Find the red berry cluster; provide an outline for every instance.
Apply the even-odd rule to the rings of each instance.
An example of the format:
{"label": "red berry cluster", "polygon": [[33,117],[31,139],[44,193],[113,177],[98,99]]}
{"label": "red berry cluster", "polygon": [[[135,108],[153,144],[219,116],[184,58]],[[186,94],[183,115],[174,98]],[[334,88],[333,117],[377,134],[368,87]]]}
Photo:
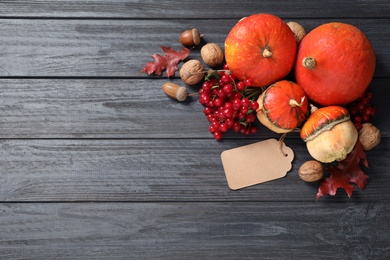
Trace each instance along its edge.
{"label": "red berry cluster", "polygon": [[231,73],[226,64],[222,70],[209,73],[199,92],[199,102],[205,106],[203,111],[210,123],[209,130],[217,141],[222,139],[222,134],[231,129],[235,132],[247,135],[256,133],[257,129],[255,125],[251,124],[256,121],[256,110],[260,107],[256,100],[261,89],[257,88],[250,88],[252,81],[248,78],[244,81],[240,81]]}
{"label": "red berry cluster", "polygon": [[371,117],[375,115],[377,110],[376,107],[372,106],[371,102],[373,98],[373,94],[372,92],[367,90],[366,92],[365,92],[356,100],[347,105],[347,108],[351,116],[351,120],[355,125],[357,129],[358,130],[362,129],[362,124],[370,121]]}

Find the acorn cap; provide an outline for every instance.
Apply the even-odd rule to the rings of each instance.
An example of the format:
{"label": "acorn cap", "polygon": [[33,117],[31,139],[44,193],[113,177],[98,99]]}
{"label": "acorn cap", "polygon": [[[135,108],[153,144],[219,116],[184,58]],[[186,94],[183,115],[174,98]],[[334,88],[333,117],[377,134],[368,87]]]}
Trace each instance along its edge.
{"label": "acorn cap", "polygon": [[201,38],[199,31],[197,28],[193,28],[192,31],[193,41],[195,45],[199,45],[200,44]]}
{"label": "acorn cap", "polygon": [[350,119],[350,114],[349,116],[348,110],[343,107],[339,106],[329,106],[323,107],[318,109],[313,112],[302,127],[300,133],[300,137],[306,142],[312,140],[323,132],[329,130],[334,126],[338,124],[346,121]]}

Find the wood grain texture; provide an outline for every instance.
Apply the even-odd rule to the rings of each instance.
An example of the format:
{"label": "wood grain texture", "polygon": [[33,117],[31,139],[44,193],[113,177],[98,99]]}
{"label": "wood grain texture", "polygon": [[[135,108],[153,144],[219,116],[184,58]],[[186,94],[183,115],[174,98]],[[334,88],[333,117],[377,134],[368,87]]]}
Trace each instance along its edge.
{"label": "wood grain texture", "polygon": [[[0,105],[0,138],[173,138],[213,138],[208,129],[209,124],[202,111],[203,107],[198,101],[196,96],[188,98],[186,102],[182,103],[169,98],[162,92],[161,87],[169,79],[158,79],[154,80],[146,79],[0,79],[2,101]],[[390,94],[388,90],[390,78],[374,79],[370,86],[374,94],[373,105],[379,109],[372,122],[382,131],[382,136],[389,137],[390,121],[386,109]],[[245,136],[231,132],[224,135],[225,138],[251,138],[256,139],[270,137],[279,138],[274,133],[257,123],[259,129],[257,134],[253,136]],[[186,86],[191,94],[198,91],[199,87]],[[288,137],[298,138],[297,133],[290,133]],[[180,79],[171,81],[185,86]]]}
{"label": "wood grain texture", "polygon": [[[148,140],[136,139],[132,140],[5,140],[0,143],[0,202],[23,201],[125,201],[134,202],[157,201],[262,201],[289,201],[314,203],[319,183],[305,183],[299,179],[297,172],[300,165],[310,157],[302,140],[295,139],[286,140],[286,144],[294,150],[295,156],[292,169],[285,178],[280,179],[236,191],[232,191],[228,188],[220,157],[222,151],[255,142],[251,140],[231,140],[219,143],[213,140],[189,139],[164,140],[160,139]],[[324,197],[319,201],[341,201],[347,204],[353,202],[390,200],[388,189],[390,184],[389,173],[389,140],[385,138],[377,148],[367,153],[370,169],[364,169],[370,177],[367,187],[362,191],[357,188],[350,200],[341,189],[335,197]]]}
{"label": "wood grain texture", "polygon": [[174,203],[131,203],[25,204],[0,204],[0,229],[2,236],[0,243],[0,256],[9,259],[37,259],[181,259],[286,259],[353,259],[386,259],[390,257],[389,233],[384,231],[390,228],[389,202],[341,204],[337,203],[324,204],[320,203],[303,204],[299,203],[253,203],[249,202]]}
{"label": "wood grain texture", "polygon": [[19,17],[82,18],[123,18],[170,19],[174,18],[187,19],[219,19],[228,17],[234,19],[239,19],[251,13],[257,12],[270,13],[278,13],[280,17],[302,18],[300,17],[317,18],[370,18],[375,17],[382,18],[384,14],[390,14],[389,2],[385,0],[373,0],[355,1],[351,0],[341,1],[334,0],[326,1],[306,1],[302,0],[292,1],[274,1],[270,0],[256,1],[247,1],[243,2],[230,0],[214,1],[199,0],[197,1],[186,0],[178,2],[170,0],[166,1],[150,0],[146,1],[128,0],[68,0],[64,1],[36,0],[29,1],[23,0],[2,0],[0,6],[0,17]]}
{"label": "wood grain texture", "polygon": [[[0,61],[0,77],[7,77],[148,77],[145,73],[140,72],[146,63],[153,60],[151,55],[155,53],[163,54],[159,46],[169,46],[177,50],[182,47],[178,41],[180,33],[189,28],[197,27],[201,33],[205,34],[204,41],[218,43],[222,48],[225,39],[232,26],[238,21],[234,19],[209,21],[201,20],[85,20],[15,19],[1,19],[0,24],[0,46],[2,57]],[[379,21],[375,19],[337,19],[341,22],[350,23],[361,29],[371,41],[378,57],[375,77],[388,77],[390,73],[390,55],[388,51],[390,47],[390,19],[383,19]],[[297,19],[308,31],[322,24],[332,21],[328,19]],[[188,57],[200,59],[199,45],[198,49],[194,49]]]}
{"label": "wood grain texture", "polygon": [[[230,0],[214,1],[58,0],[2,0],[0,6],[0,259],[253,259],[390,259],[389,169],[390,123],[387,110],[390,91],[390,4],[388,0],[306,1],[236,1]],[[214,42],[222,46],[231,27],[242,17],[259,12],[276,14],[286,21],[294,20],[300,23],[309,31],[323,23],[337,21],[353,24],[362,30],[372,42],[377,56],[377,69],[371,87],[378,113],[372,121],[382,132],[382,142],[367,154],[369,179],[365,190],[356,189],[350,199],[340,189],[335,197],[327,196],[314,201],[319,183],[305,183],[299,179],[297,172],[299,165],[310,158],[303,142],[296,133],[289,134],[285,141],[295,152],[294,166],[285,178],[235,191],[228,188],[220,158],[221,151],[277,136],[261,126],[258,135],[246,137],[231,133],[225,135],[222,142],[216,142],[208,132],[208,125],[195,96],[182,104],[165,96],[160,86],[169,79],[140,72],[153,53],[161,53],[160,45],[180,49],[179,36],[183,30],[196,27],[205,35],[203,43]],[[198,45],[187,59],[200,58]],[[200,86],[187,86],[190,92],[196,92]],[[179,78],[174,77],[172,81],[182,84]]]}

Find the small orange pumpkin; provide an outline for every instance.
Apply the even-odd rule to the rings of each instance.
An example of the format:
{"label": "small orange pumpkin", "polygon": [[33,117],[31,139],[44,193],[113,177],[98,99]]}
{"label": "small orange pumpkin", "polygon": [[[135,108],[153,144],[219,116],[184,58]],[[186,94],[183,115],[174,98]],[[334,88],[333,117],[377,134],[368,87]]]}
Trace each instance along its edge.
{"label": "small orange pumpkin", "polygon": [[249,77],[252,81],[252,85],[256,87],[265,87],[285,77],[292,69],[295,60],[297,49],[297,44],[294,34],[285,22],[278,17],[270,14],[255,14],[240,20],[230,31],[225,41],[225,57],[227,65],[234,75],[242,81]]}
{"label": "small orange pumpkin", "polygon": [[310,32],[303,39],[299,46],[295,67],[295,75],[296,81],[305,91],[310,100],[322,106],[337,105],[344,105],[358,98],[366,89],[370,83],[374,74],[376,62],[374,50],[369,40],[359,29],[352,25],[338,22],[334,22],[321,25]]}
{"label": "small orange pumpkin", "polygon": [[301,126],[308,116],[308,100],[304,91],[300,86],[293,82],[285,80],[281,80],[268,87],[258,98],[259,107],[257,110],[257,117],[262,124],[271,130],[277,133],[287,133],[300,126]]}
{"label": "small orange pumpkin", "polygon": [[353,150],[358,138],[358,133],[356,128],[350,119],[350,116],[348,112],[344,107],[338,106],[328,106],[317,109],[312,109],[314,110],[301,129],[300,136],[306,143],[307,148],[311,156],[318,161],[325,163],[329,163],[335,161],[340,161],[346,158],[346,156]]}

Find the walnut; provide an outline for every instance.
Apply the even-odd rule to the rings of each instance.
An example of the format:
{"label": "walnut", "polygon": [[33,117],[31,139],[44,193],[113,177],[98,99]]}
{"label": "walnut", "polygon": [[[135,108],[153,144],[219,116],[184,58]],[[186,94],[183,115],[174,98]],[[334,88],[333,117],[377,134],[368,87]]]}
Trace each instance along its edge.
{"label": "walnut", "polygon": [[204,62],[211,67],[215,67],[221,64],[223,64],[222,63],[224,59],[224,54],[220,46],[214,43],[208,43],[202,47],[201,52],[201,56]]}
{"label": "walnut", "polygon": [[203,78],[205,74],[204,68],[201,62],[197,60],[193,59],[194,60],[190,60],[183,64],[180,70],[180,76],[183,81],[187,84],[190,85],[194,85],[200,82]]}
{"label": "walnut", "polygon": [[314,160],[310,160],[305,162],[300,166],[300,167],[298,171],[299,176],[303,181],[310,182],[314,182],[320,180],[323,176],[323,166],[321,162]]}
{"label": "walnut", "polygon": [[363,123],[362,128],[359,132],[359,140],[364,150],[370,150],[380,143],[381,137],[381,133],[379,129],[370,123]]}
{"label": "walnut", "polygon": [[303,26],[297,23],[292,21],[293,22],[288,22],[287,24],[290,28],[294,34],[295,37],[298,44],[299,44],[306,35],[306,32]]}

